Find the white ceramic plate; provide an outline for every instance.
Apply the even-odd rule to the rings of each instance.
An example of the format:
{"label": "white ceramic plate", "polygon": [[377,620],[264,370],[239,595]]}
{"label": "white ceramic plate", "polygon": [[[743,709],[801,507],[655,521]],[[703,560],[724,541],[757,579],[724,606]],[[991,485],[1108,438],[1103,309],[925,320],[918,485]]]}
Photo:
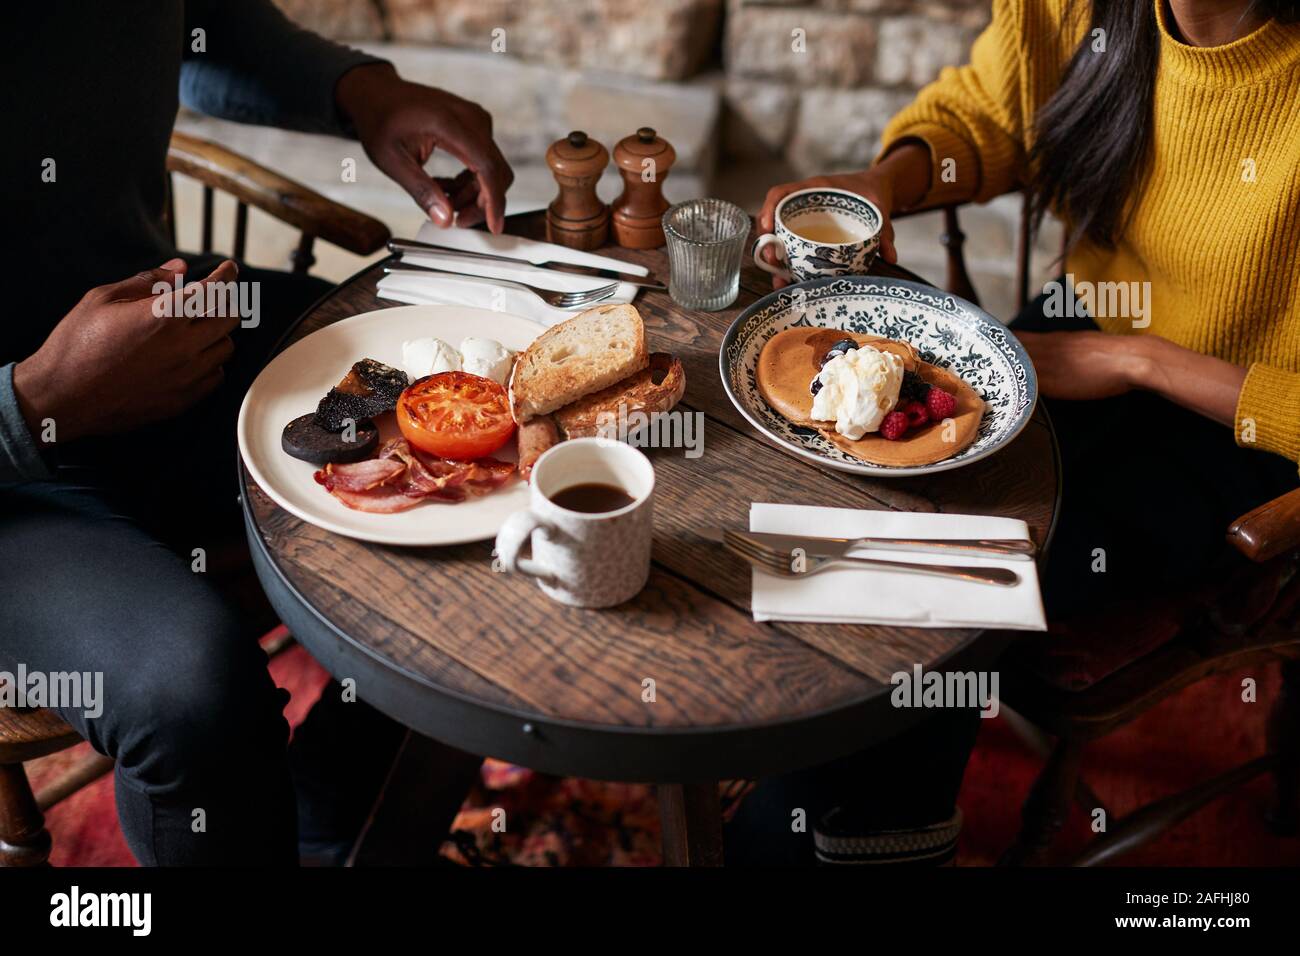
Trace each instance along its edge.
{"label": "white ceramic plate", "polygon": [[[527,485],[518,479],[486,495],[456,503],[426,502],[398,514],[372,514],[349,509],[313,480],[318,466],[288,456],[281,448],[281,432],[288,422],[315,409],[319,401],[356,361],[367,357],[400,369],[402,341],[432,335],[457,346],[467,335],[491,338],[516,351],[525,348],[545,327],[530,320],[489,310],[461,306],[421,305],[385,309],[353,316],[325,327],[301,339],[275,357],[258,376],[243,400],[238,422],[238,440],[243,461],[256,482],[277,504],[301,519],[332,532],[367,541],[400,546],[451,545],[493,538],[509,514],[527,507]],[[516,461],[514,440],[495,456]],[[384,431],[381,440],[393,437]]]}
{"label": "white ceramic plate", "polygon": [[[720,350],[720,374],[729,399],[747,420],[774,442],[810,460],[839,470],[875,477],[905,477],[955,469],[993,454],[1010,442],[1031,419],[1037,400],[1036,374],[1028,354],[1011,331],[974,304],[944,291],[906,280],[864,276],[818,278],[785,287],[748,306],[735,319],[725,335]],[[975,442],[957,455],[926,466],[889,466],[868,464],[848,455],[812,429],[795,426],[768,405],[757,388],[755,372],[762,348],[774,334],[792,327],[829,328],[906,340],[915,347],[923,360],[956,373],[981,396],[986,405]]]}

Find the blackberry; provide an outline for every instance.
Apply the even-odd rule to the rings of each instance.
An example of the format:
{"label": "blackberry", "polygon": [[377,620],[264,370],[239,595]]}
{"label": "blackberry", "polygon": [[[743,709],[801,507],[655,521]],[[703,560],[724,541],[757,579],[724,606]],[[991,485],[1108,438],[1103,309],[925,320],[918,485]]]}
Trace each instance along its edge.
{"label": "blackberry", "polygon": [[836,356],[844,354],[848,351],[857,349],[859,346],[855,340],[846,338],[838,341],[833,344],[824,355],[821,360],[820,365],[824,367],[826,363]]}
{"label": "blackberry", "polygon": [[924,404],[932,386],[925,382],[919,375],[911,371],[905,371],[900,389],[900,400],[913,400]]}

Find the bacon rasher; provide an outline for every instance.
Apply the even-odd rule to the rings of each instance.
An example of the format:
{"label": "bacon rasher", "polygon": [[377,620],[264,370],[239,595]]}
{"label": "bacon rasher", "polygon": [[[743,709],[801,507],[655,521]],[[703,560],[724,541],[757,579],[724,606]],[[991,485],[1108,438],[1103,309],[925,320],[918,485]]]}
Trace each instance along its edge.
{"label": "bacon rasher", "polygon": [[390,441],[380,448],[375,458],[348,464],[330,464],[315,473],[315,480],[349,508],[370,513],[394,513],[404,511],[428,499],[446,502],[456,502],[487,493],[508,481],[514,471],[514,464],[490,458],[460,462],[443,460],[412,449],[404,439],[398,438]]}

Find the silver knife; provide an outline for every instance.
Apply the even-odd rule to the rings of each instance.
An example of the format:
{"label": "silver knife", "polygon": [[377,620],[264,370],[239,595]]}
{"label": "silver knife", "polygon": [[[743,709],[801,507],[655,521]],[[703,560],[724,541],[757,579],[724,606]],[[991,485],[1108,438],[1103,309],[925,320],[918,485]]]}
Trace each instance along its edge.
{"label": "silver knife", "polygon": [[616,280],[658,291],[667,291],[667,287],[652,278],[633,275],[608,269],[550,260],[536,263],[526,259],[498,254],[464,250],[408,239],[393,239],[388,242],[388,249],[396,254],[428,252],[484,260],[500,261],[542,269]]}
{"label": "silver knife", "polygon": [[975,555],[1029,560],[1037,551],[1033,542],[1021,539],[954,539],[866,537],[854,538],[839,538],[804,536],[745,531],[733,531],[733,533],[787,553],[799,548],[808,555],[819,557],[842,557],[855,548],[870,548],[882,550],[925,553]]}

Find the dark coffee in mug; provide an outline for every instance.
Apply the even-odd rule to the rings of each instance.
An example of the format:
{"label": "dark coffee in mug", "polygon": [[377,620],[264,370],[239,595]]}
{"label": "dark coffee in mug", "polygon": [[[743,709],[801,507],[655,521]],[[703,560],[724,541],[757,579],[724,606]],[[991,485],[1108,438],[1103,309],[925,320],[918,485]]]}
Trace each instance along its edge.
{"label": "dark coffee in mug", "polygon": [[575,512],[586,513],[601,513],[617,511],[630,505],[636,500],[619,486],[602,483],[584,483],[567,487],[550,496],[550,500],[559,507]]}
{"label": "dark coffee in mug", "polygon": [[[545,594],[569,606],[596,608],[612,607],[633,598],[645,585],[650,572],[653,536],[654,468],[643,453],[625,442],[598,437],[579,437],[560,442],[543,453],[534,465],[528,488],[529,507],[507,517],[496,537],[496,555],[503,570],[531,575]],[[522,557],[520,551],[530,542],[532,556]]]}

